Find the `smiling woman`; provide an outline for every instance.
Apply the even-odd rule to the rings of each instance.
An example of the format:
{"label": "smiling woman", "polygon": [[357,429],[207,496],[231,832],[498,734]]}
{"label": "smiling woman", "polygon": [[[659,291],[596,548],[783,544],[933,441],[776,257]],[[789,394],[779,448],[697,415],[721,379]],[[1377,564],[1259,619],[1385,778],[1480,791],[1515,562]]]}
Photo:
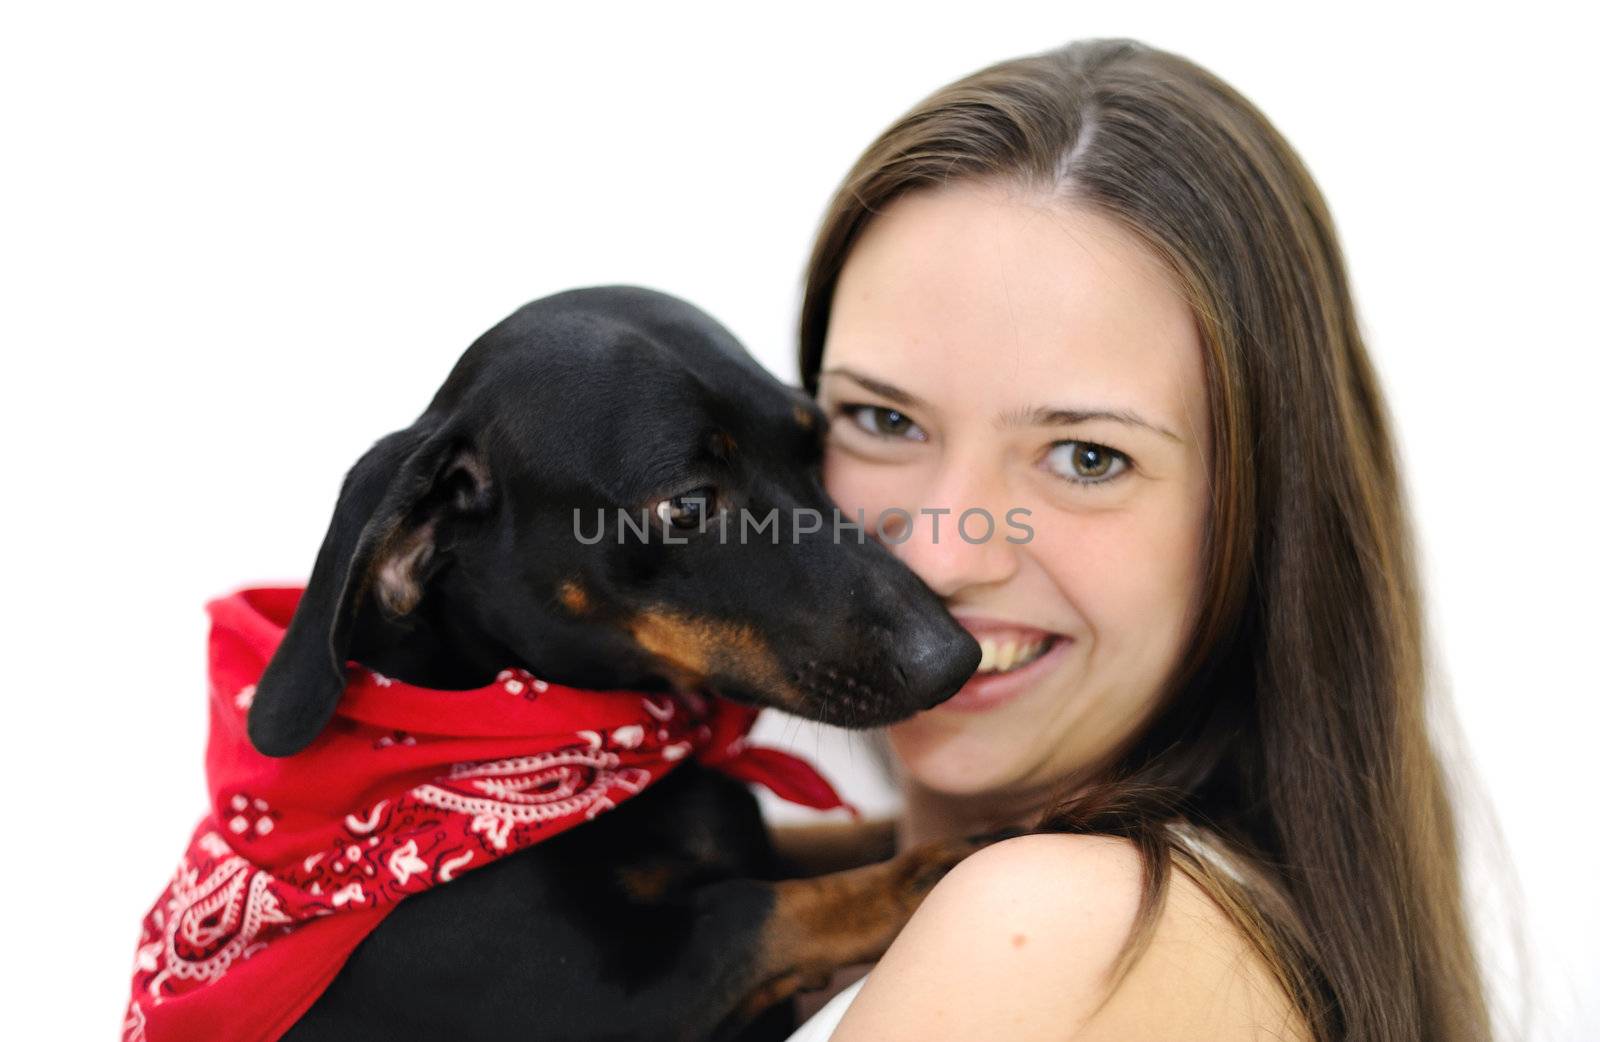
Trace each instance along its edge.
{"label": "smiling woman", "polygon": [[[1109,220],[1010,186],[960,183],[899,198],[871,223],[850,254],[836,289],[817,395],[833,422],[824,468],[827,487],[846,511],[982,509],[996,516],[1023,509],[1035,534],[1024,546],[992,539],[973,546],[953,532],[919,525],[896,550],[976,635],[1008,647],[1032,643],[1043,658],[990,662],[992,676],[981,676],[952,701],[889,732],[912,789],[999,794],[1042,810],[1065,770],[1094,760],[1150,714],[1162,679],[1173,669],[1196,610],[1207,499],[1205,394],[1199,338],[1187,306],[1153,256]],[[894,428],[874,418],[887,412],[900,421]]]}
{"label": "smiling woman", "polygon": [[[878,137],[845,179],[819,231],[801,311],[800,373],[829,419],[824,484],[846,513],[917,520],[875,531],[985,646],[980,670],[953,699],[887,729],[887,747],[905,802],[896,837],[902,846],[1014,824],[1036,830],[973,855],[939,885],[878,966],[795,1039],[1135,1038],[1476,1039],[1488,1037],[1480,980],[1467,939],[1450,798],[1425,727],[1421,616],[1409,526],[1384,401],[1358,330],[1336,235],[1318,189],[1291,148],[1248,100],[1190,61],[1131,40],[1092,40],[994,65],[936,92]],[[973,511],[1027,518],[1029,539],[968,539],[935,522]]]}

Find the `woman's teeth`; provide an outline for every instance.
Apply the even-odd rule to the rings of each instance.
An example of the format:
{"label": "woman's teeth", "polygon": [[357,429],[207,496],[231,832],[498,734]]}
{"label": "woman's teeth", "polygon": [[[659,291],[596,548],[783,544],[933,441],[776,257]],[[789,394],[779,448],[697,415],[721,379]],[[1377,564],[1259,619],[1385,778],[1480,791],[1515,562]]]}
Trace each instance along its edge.
{"label": "woman's teeth", "polygon": [[1054,641],[1053,636],[1026,641],[980,638],[979,642],[982,650],[982,657],[976,673],[1004,673],[1028,664],[1045,652]]}

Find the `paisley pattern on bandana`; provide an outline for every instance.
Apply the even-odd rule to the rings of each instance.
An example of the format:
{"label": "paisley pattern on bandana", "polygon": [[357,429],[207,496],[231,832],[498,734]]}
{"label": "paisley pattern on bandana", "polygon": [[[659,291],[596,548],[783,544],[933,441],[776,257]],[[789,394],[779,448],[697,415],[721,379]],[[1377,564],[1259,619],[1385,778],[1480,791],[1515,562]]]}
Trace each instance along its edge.
{"label": "paisley pattern on bandana", "polygon": [[547,682],[520,668],[506,669],[485,687],[464,692],[419,688],[350,663],[345,694],[329,728],[302,753],[279,761],[255,752],[244,731],[257,682],[289,622],[302,588],[246,588],[210,602],[211,730],[207,764],[212,809],[196,830],[167,887],[144,918],[123,1032],[124,1042],[227,1038],[272,1042],[317,999],[356,945],[399,901],[548,838],[617,806],[690,757],[811,807],[848,807],[807,763],[780,751],[749,746],[745,738],[759,711],[707,696],[576,689]]}

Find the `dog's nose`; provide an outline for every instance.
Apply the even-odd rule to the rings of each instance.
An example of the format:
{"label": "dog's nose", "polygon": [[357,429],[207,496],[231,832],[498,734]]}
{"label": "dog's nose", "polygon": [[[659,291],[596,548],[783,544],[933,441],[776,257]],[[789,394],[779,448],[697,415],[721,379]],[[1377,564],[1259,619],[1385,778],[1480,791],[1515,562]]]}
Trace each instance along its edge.
{"label": "dog's nose", "polygon": [[981,649],[978,643],[965,629],[951,621],[945,621],[940,624],[918,626],[905,643],[899,670],[913,698],[927,708],[932,708],[954,695],[972,675],[981,661]]}

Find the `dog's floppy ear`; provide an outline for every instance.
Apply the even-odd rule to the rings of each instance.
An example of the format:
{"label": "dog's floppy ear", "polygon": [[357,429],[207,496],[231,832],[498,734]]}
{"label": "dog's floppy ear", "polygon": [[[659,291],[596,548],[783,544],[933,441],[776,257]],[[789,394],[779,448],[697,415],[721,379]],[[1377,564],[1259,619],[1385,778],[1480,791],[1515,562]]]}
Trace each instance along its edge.
{"label": "dog's floppy ear", "polygon": [[332,715],[346,684],[345,668],[355,613],[367,597],[390,616],[405,615],[421,600],[440,525],[447,517],[481,513],[488,508],[491,484],[486,456],[468,435],[419,423],[378,440],[346,475],[333,516],[309,580],[282,641],[260,679],[247,717],[248,736],[257,750],[269,756],[289,756],[315,740]]}

